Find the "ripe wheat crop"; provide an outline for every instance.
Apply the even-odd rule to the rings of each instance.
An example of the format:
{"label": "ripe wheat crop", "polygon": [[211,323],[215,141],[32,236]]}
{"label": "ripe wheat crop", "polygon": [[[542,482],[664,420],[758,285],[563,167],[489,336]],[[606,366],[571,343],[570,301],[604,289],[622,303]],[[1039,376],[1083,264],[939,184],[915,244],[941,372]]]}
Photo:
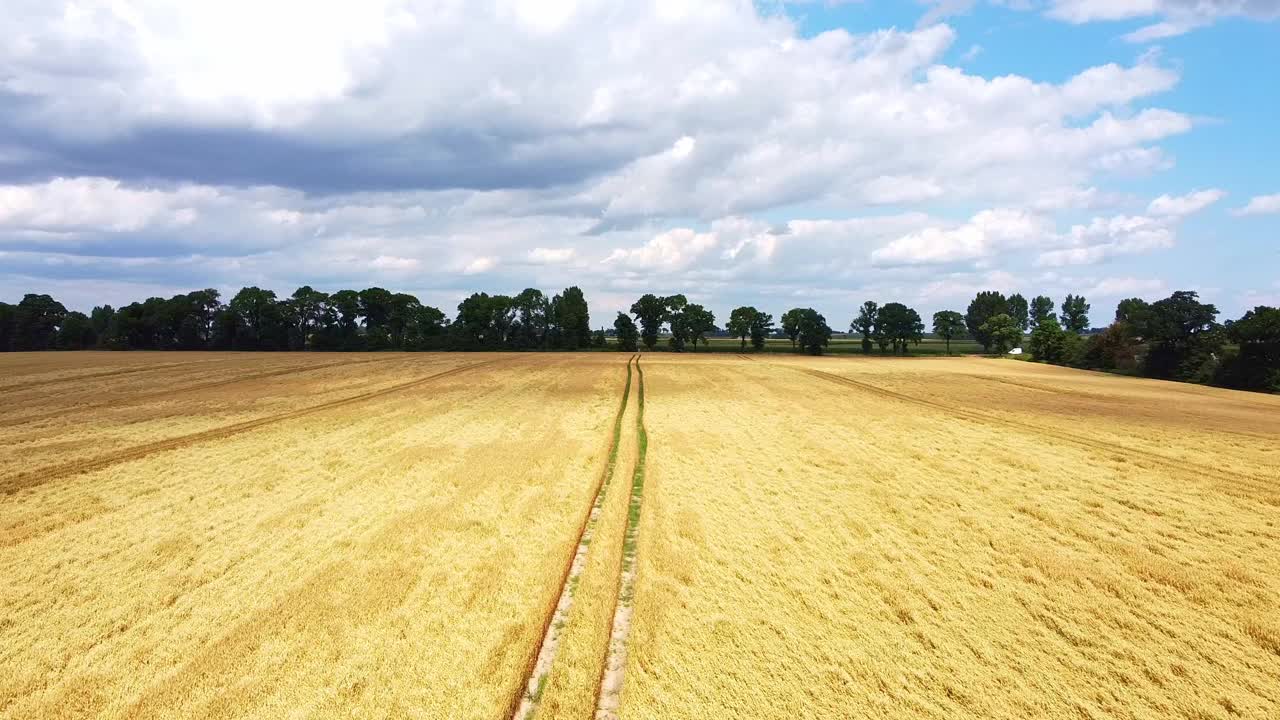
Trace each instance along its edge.
{"label": "ripe wheat crop", "polygon": [[0,356],[0,718],[363,717],[678,720],[685,718],[1276,718],[1280,711],[1280,398],[1097,374],[1004,360],[645,354],[637,366],[625,355],[68,353]]}

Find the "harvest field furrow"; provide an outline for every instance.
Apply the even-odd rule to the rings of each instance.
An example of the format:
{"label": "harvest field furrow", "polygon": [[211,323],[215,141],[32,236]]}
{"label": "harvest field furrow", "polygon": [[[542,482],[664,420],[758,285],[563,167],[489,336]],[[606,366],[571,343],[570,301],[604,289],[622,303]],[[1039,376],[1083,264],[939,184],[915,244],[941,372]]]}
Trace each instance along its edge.
{"label": "harvest field furrow", "polygon": [[44,379],[22,379],[22,374],[14,373],[10,376],[21,378],[16,382],[6,383],[0,386],[0,393],[19,391],[25,391],[57,384],[81,382],[85,380],[98,380],[104,378],[117,378],[121,376],[143,373],[153,373],[176,368],[187,367],[197,364],[217,361],[215,360],[190,360],[183,362],[156,364],[144,364],[140,367],[132,367],[108,371],[92,372],[67,376],[60,376]]}
{"label": "harvest field furrow", "polygon": [[221,388],[234,384],[340,367],[349,368],[366,363],[387,362],[398,358],[372,358],[363,360],[347,360],[316,364],[307,364],[266,371],[253,371],[218,380],[199,382],[188,385],[182,385],[160,391],[146,391],[95,402],[77,404],[55,411],[28,415],[16,414],[0,419],[0,428],[66,417],[101,409],[113,408],[154,399],[170,397],[174,394]]}
{"label": "harvest field furrow", "polygon": [[[669,356],[645,360],[650,446],[632,642],[619,716],[627,720],[734,718],[1271,718],[1280,713],[1280,580],[1272,570],[1280,560],[1280,529],[1262,484],[1248,494],[1225,493],[1220,476],[1201,473],[1209,459],[1184,467],[1143,456],[1153,437],[1194,438],[1200,452],[1230,456],[1225,464],[1255,479],[1277,477],[1280,466],[1269,451],[1280,435],[1275,399],[1221,391],[1205,393],[1203,408],[1188,408],[1185,396],[1152,397],[1147,383],[1054,369],[1063,385],[1098,384],[1141,405],[1140,423],[1127,426],[1122,409],[1111,409],[1102,438],[1128,431],[1132,445],[1101,450],[1082,441],[1095,430],[1030,388],[1006,387],[999,398],[1000,420],[1038,413],[1042,427],[988,421],[986,405],[955,422],[969,385],[948,386],[948,371],[1032,380],[1044,370],[1021,363],[977,360],[897,361],[793,358],[765,363]],[[1187,418],[1206,413],[1219,419],[1247,416],[1270,442],[1220,434]],[[911,397],[930,393],[931,406],[868,390],[832,393],[830,378],[794,368],[851,376]]]}
{"label": "harvest field furrow", "polygon": [[556,603],[564,560],[575,548],[581,515],[605,463],[624,359],[608,355],[569,362],[564,356],[524,356],[468,369],[431,383],[407,386],[361,404],[319,412],[25,490],[2,501],[6,518],[78,501],[88,516],[1,550],[0,717],[256,717],[281,715],[497,718],[520,696],[519,669],[535,656],[549,609]]}
{"label": "harvest field furrow", "polygon": [[614,422],[606,466],[599,477],[591,505],[583,518],[577,544],[565,568],[558,601],[544,624],[544,632],[534,663],[523,673],[525,691],[508,714],[515,720],[524,720],[537,711],[545,684],[556,660],[563,629],[573,609],[576,585],[587,563],[589,549],[601,514],[605,495],[611,485],[616,468],[623,421],[630,399],[632,383],[632,358],[627,361],[624,387]]}
{"label": "harvest field furrow", "polygon": [[1176,471],[1191,469],[1198,473],[1221,479],[1224,483],[1238,483],[1256,479],[1259,487],[1274,487],[1274,483],[1262,478],[1241,477],[1227,474],[1209,465],[1194,464],[1150,451],[1103,441],[1097,438],[1085,437],[1058,429],[1048,430],[1005,418],[947,405],[883,388],[870,383],[816,370],[804,370],[808,374],[847,386],[911,404],[924,406],[980,423],[995,423],[1047,435],[1064,442],[1074,442],[1087,447],[1101,447],[1122,455],[1137,455],[1167,466]]}
{"label": "harvest field furrow", "polygon": [[0,479],[0,493],[11,494],[23,489],[70,475],[98,470],[120,463],[136,460],[157,453],[198,443],[218,440],[268,425],[375,399],[394,393],[406,391],[449,376],[498,361],[490,360],[444,371],[378,390],[243,422],[117,451],[104,456],[71,462],[26,473],[21,473]]}
{"label": "harvest field furrow", "polygon": [[75,353],[0,356],[0,375],[13,368],[0,404],[0,718],[158,718],[393,717],[471,720],[790,720],[794,718],[1224,720],[1280,717],[1280,398],[980,358],[899,359],[690,353],[284,355]]}
{"label": "harvest field furrow", "polygon": [[814,369],[805,369],[804,372],[819,378],[900,401],[934,409],[959,417],[979,422],[994,423],[1043,435],[1066,442],[1077,443],[1089,449],[1101,448],[1126,456],[1135,456],[1164,466],[1174,472],[1185,472],[1189,470],[1203,476],[1212,477],[1229,486],[1235,486],[1266,493],[1263,500],[1269,504],[1280,506],[1280,490],[1277,486],[1274,477],[1268,478],[1226,473],[1213,466],[1170,457],[1151,451],[1072,433],[1058,429],[1051,429],[968,409],[953,406],[893,391],[868,383]]}

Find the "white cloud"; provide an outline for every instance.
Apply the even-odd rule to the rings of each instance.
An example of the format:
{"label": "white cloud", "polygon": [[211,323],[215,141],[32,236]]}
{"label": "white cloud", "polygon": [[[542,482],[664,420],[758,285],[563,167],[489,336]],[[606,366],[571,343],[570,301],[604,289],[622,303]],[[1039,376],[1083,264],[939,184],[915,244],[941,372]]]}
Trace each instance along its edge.
{"label": "white cloud", "polygon": [[1241,216],[1272,214],[1280,213],[1280,193],[1258,196],[1253,197],[1243,208],[1239,208],[1232,211],[1234,215]]}
{"label": "white cloud", "polygon": [[1034,263],[1038,266],[1047,267],[1095,264],[1116,256],[1145,253],[1152,250],[1169,248],[1174,245],[1175,237],[1171,218],[1153,218],[1142,216],[1117,216],[1109,218],[1096,218],[1087,225],[1074,225],[1063,239],[1068,247],[1046,251],[1040,254]]}
{"label": "white cloud", "polygon": [[218,200],[218,192],[210,188],[188,186],[170,190],[125,188],[118,180],[94,177],[57,178],[45,183],[30,185],[0,185],[0,228],[56,231],[88,229],[111,232],[131,232],[153,225],[183,226],[193,224],[199,217],[198,207]]}
{"label": "white cloud", "polygon": [[1149,204],[1148,213],[1159,216],[1183,216],[1193,214],[1202,210],[1226,196],[1224,191],[1217,189],[1207,189],[1194,192],[1181,196],[1160,195]]}
{"label": "white cloud", "polygon": [[1000,250],[1027,246],[1045,233],[1047,226],[1042,218],[1020,210],[996,209],[979,212],[963,225],[951,228],[931,227],[903,236],[876,250],[870,255],[877,264],[912,264],[943,263],[987,258]]}
{"label": "white cloud", "polygon": [[370,261],[369,266],[374,269],[383,270],[404,271],[417,269],[421,264],[417,259],[384,255],[380,255]]}
{"label": "white cloud", "polygon": [[1157,22],[1142,27],[1124,36],[1127,41],[1142,43],[1176,36],[1228,17],[1246,17],[1259,20],[1268,20],[1280,17],[1280,3],[1275,0],[1053,0],[1048,12],[1049,16],[1075,24],[1099,21],[1115,21],[1159,17]]}
{"label": "white cloud", "polygon": [[685,228],[677,228],[657,235],[639,247],[629,249],[617,248],[604,260],[607,264],[619,266],[631,270],[657,270],[672,271],[686,268],[706,252],[717,246],[718,238],[714,232],[698,232]]}
{"label": "white cloud", "polygon": [[528,258],[530,262],[537,264],[560,264],[568,262],[576,257],[576,250],[570,247],[558,248],[549,248],[537,247],[529,252]]}
{"label": "white cloud", "polygon": [[487,272],[493,270],[498,264],[498,260],[494,257],[486,256],[472,259],[465,264],[462,268],[462,273],[466,275],[472,275]]}

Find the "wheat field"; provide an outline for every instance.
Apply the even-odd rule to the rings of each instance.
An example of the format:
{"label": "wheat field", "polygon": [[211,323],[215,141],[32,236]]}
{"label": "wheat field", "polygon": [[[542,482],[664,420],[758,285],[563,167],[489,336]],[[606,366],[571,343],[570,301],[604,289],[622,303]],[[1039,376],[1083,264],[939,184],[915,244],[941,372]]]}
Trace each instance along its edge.
{"label": "wheat field", "polygon": [[645,354],[381,354],[67,353],[0,357],[0,717],[421,718],[1275,718],[1280,708],[1280,398],[977,358],[904,359]]}

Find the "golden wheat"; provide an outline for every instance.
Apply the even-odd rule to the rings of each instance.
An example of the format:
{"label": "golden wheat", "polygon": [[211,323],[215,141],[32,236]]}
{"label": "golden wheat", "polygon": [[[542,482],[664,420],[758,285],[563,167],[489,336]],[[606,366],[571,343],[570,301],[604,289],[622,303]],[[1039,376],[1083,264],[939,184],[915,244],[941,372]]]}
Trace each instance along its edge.
{"label": "golden wheat", "polygon": [[[537,707],[536,718],[587,720],[595,715],[618,595],[633,472],[646,476],[620,717],[628,720],[699,718],[1268,718],[1280,716],[1280,398],[992,360],[645,355],[647,464],[639,468],[636,391],[625,409],[617,457]],[[521,696],[605,467],[625,374],[624,355],[83,354],[0,356],[0,717],[333,717],[508,718]]]}
{"label": "golden wheat", "polygon": [[[372,400],[262,426],[250,432],[176,448],[91,472],[32,484],[1,500],[7,541],[0,548],[0,717],[274,717],[346,715],[471,718],[499,718],[511,705],[536,646],[604,458],[621,388],[622,357],[520,356]],[[481,356],[419,357],[349,370],[367,378],[329,377],[344,393],[388,386],[438,371],[442,363],[461,365],[487,360]],[[310,404],[339,391],[316,394],[309,379],[304,394],[259,408],[232,385],[222,388],[233,411],[211,402],[216,421]],[[93,415],[58,421],[64,435],[92,445],[97,430]],[[174,399],[185,412],[198,413],[198,402]],[[126,434],[129,443],[152,437],[149,432]],[[182,428],[209,424],[183,416]],[[107,436],[119,430],[108,411]]]}
{"label": "golden wheat", "polygon": [[1276,500],[1280,414],[1276,398],[1118,378],[1005,361],[961,360],[790,359],[773,362],[665,358],[647,361],[650,446],[632,660],[623,694],[623,718],[1021,718],[1032,717],[1215,718],[1280,716],[1280,525]]}

